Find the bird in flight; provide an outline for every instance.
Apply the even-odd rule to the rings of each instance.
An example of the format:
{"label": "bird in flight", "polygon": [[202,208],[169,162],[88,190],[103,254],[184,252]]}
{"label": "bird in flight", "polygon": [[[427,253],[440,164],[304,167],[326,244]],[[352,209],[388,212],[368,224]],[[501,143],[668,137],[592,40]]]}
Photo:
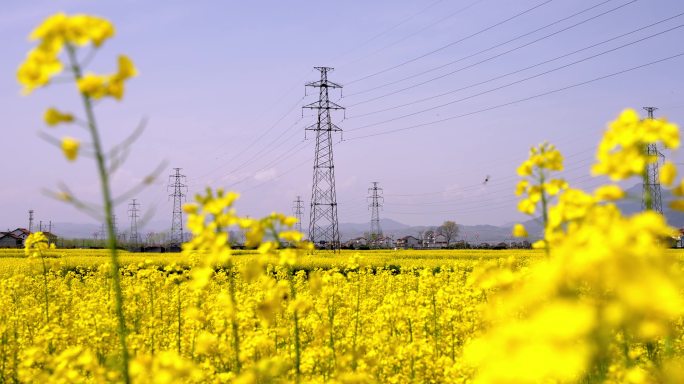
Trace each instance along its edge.
{"label": "bird in flight", "polygon": [[490,179],[490,175],[487,175],[484,181],[483,180],[483,184],[487,184],[488,183]]}

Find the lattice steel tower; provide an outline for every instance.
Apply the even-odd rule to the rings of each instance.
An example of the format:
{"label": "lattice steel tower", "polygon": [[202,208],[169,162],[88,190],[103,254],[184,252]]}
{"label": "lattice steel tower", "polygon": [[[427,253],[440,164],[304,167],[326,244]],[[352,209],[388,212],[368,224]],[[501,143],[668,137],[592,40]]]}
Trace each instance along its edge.
{"label": "lattice steel tower", "polygon": [[[647,153],[649,157],[655,157],[656,161],[647,165],[647,183],[643,183],[642,206],[644,210],[649,208],[658,213],[662,213],[662,204],[661,187],[659,181],[659,162],[664,155],[658,150],[656,143],[648,144]],[[653,112],[658,109],[655,107],[643,107],[648,113],[648,119],[653,119],[654,117]]]}
{"label": "lattice steel tower", "polygon": [[301,198],[301,196],[297,196],[296,200],[293,203],[293,214],[298,220],[298,221],[295,226],[295,230],[302,232],[302,220],[304,209],[304,202]]}
{"label": "lattice steel tower", "polygon": [[132,203],[129,203],[129,207],[128,211],[130,220],[130,231],[129,242],[133,247],[137,247],[141,242],[140,236],[138,232],[138,225],[137,223],[140,204],[136,200],[138,199],[132,199]]}
{"label": "lattice steel tower", "polygon": [[368,190],[369,196],[366,197],[369,201],[369,209],[371,210],[370,233],[369,235],[370,237],[369,241],[379,239],[383,235],[380,223],[380,218],[379,211],[382,206],[384,199],[382,196],[382,188],[378,187],[379,182],[372,182],[372,186]]}
{"label": "lattice steel tower", "polygon": [[316,135],[315,158],[314,158],[312,191],[309,226],[309,238],[317,247],[338,250],[340,246],[335,185],[332,137],[332,133],[341,131],[341,129],[331,122],[330,110],[344,110],[341,106],[329,100],[329,89],[342,88],[342,86],[328,80],[327,75],[334,68],[324,67],[314,67],[320,72],[321,80],[307,83],[307,87],[319,88],[319,101],[303,106],[303,108],[318,110],[316,123],[305,129],[314,131]]}
{"label": "lattice steel tower", "polygon": [[[112,214],[112,224],[114,236],[115,239],[118,239],[118,235],[119,235],[118,231],[116,215],[114,214]],[[104,239],[104,234],[103,237]],[[104,226],[103,227],[104,229]]]}
{"label": "lattice steel tower", "polygon": [[168,196],[173,198],[173,212],[171,230],[171,238],[169,244],[172,247],[179,247],[184,242],[182,205],[185,200],[187,190],[187,186],[185,183],[185,176],[180,173],[181,168],[174,168],[175,173],[170,175],[169,176],[169,185],[167,185],[167,191],[173,188],[173,192]]}

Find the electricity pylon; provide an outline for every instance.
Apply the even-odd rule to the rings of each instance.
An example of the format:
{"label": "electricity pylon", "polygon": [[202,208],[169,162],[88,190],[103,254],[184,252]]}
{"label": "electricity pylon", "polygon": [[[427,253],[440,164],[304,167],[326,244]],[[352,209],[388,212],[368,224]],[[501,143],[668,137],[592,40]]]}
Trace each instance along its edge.
{"label": "electricity pylon", "polygon": [[[647,155],[656,159],[653,163],[647,164],[647,181],[643,184],[642,203],[642,210],[651,209],[654,211],[662,214],[662,205],[661,186],[659,180],[659,162],[664,155],[658,150],[656,143],[652,143],[647,145]],[[658,109],[655,107],[643,107],[648,113],[648,119],[653,119],[654,117],[653,112]]]}
{"label": "electricity pylon", "polygon": [[129,210],[128,210],[130,221],[130,232],[129,241],[132,246],[136,248],[140,245],[141,241],[138,231],[138,225],[137,223],[140,204],[135,200],[137,199],[132,199],[132,201],[129,205]]}
{"label": "electricity pylon", "polygon": [[182,205],[185,200],[187,190],[187,186],[184,182],[186,177],[180,173],[181,168],[174,168],[175,173],[170,175],[169,176],[169,183],[167,186],[167,191],[171,189],[174,191],[168,196],[173,198],[173,210],[171,230],[170,247],[180,247],[184,241],[183,228],[183,222]]}
{"label": "electricity pylon", "polygon": [[369,236],[370,236],[369,242],[375,241],[382,237],[383,233],[380,224],[380,218],[379,211],[382,206],[384,199],[382,196],[382,188],[378,187],[379,182],[372,182],[372,186],[368,190],[369,196],[366,197],[369,201],[369,206],[368,206],[371,211],[370,232]]}
{"label": "electricity pylon", "polygon": [[114,214],[112,214],[112,222],[114,237],[115,240],[118,239],[118,231],[116,215]]}
{"label": "electricity pylon", "polygon": [[299,231],[297,232],[302,232],[302,220],[304,209],[304,203],[300,196],[297,196],[296,200],[293,203],[293,214],[298,220],[298,221],[295,225],[295,230]]}
{"label": "electricity pylon", "polygon": [[324,67],[314,67],[320,72],[321,80],[305,84],[309,87],[319,88],[319,100],[302,108],[318,110],[316,123],[306,128],[306,130],[315,131],[316,139],[309,227],[309,239],[316,247],[336,250],[340,250],[340,242],[337,209],[334,170],[332,132],[341,132],[341,129],[331,122],[330,110],[343,110],[343,107],[329,100],[328,89],[342,88],[342,86],[328,80],[326,75],[334,68]]}

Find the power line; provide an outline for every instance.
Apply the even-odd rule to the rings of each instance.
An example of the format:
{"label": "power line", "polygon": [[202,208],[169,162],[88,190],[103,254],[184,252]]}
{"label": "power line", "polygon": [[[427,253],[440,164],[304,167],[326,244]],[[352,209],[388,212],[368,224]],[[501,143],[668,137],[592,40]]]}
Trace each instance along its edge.
{"label": "power line", "polygon": [[[201,179],[221,169],[227,165],[232,163],[236,159],[244,154],[252,148],[258,143],[269,133],[276,127],[280,124],[281,121],[297,108],[297,107],[303,99],[302,97],[288,109],[288,111],[284,114],[272,125],[260,135],[252,141],[246,146],[236,153],[225,162],[200,175],[195,178]],[[301,119],[298,120],[287,128],[288,129],[297,124]],[[231,173],[235,171],[231,171]]]}
{"label": "power line", "polygon": [[453,120],[482,113],[531,100],[585,85],[633,71],[684,56],[684,52],[677,54],[626,69],[567,86],[527,97],[466,113],[428,122],[413,125],[406,127],[388,130],[366,135],[347,138],[346,141],[350,141],[372,137],[394,133],[418,128]]}
{"label": "power line", "polygon": [[[604,44],[641,31],[676,18],[681,17],[684,13],[681,13],[674,16],[666,18],[656,22],[620,35],[602,41],[547,60],[542,61],[530,66],[514,71],[463,87],[432,96],[424,98],[411,102],[383,109],[349,117],[348,119],[353,119],[383,112],[408,106],[426,101],[444,96],[477,86],[485,84],[515,74],[549,63]],[[390,93],[381,96],[354,104],[352,106],[361,104],[375,100],[395,93]],[[465,69],[472,66],[460,68]],[[411,88],[405,88],[400,91]],[[475,64],[482,63],[482,61]],[[422,85],[422,83],[416,85]]]}
{"label": "power line", "polygon": [[244,177],[239,180],[228,185],[227,187],[230,188],[234,187],[252,178],[258,173],[268,169],[271,166],[281,161],[291,157],[295,155],[300,152],[307,147],[305,142],[301,141],[296,143],[285,151],[262,167],[258,169],[254,172]]}
{"label": "power line", "polygon": [[354,131],[391,122],[424,113],[451,105],[500,90],[561,70],[593,59],[616,51],[664,34],[680,28],[684,27],[684,23],[675,27],[651,35],[622,45],[578,60],[526,77],[515,81],[480,92],[458,99],[435,106],[386,120],[350,129],[347,131]]}
{"label": "power line", "polygon": [[436,0],[428,5],[417,12],[412,14],[404,19],[398,23],[383,31],[367,39],[361,43],[357,45],[351,49],[346,51],[330,60],[334,62],[335,61],[362,47],[395,29],[409,21],[415,17],[423,13],[433,7],[439,3],[443,2],[445,0]]}
{"label": "power line", "polygon": [[418,34],[434,26],[463,12],[484,1],[485,0],[477,0],[431,23],[416,31],[378,49],[374,51],[355,60],[342,64],[341,67],[345,67],[348,65],[353,64],[366,59],[377,54]]}
{"label": "power line", "polygon": [[[492,50],[540,31],[587,12],[613,0],[607,0],[601,3],[585,9],[523,34],[460,58],[427,70],[393,81],[364,90],[345,95],[346,99],[347,98],[366,93],[405,81],[449,66]],[[564,28],[560,30],[546,35],[524,44],[481,61],[448,73],[439,76],[417,84],[373,98],[348,105],[351,107],[365,103],[423,85],[461,71],[505,55],[574,28],[595,19],[617,10],[636,1],[634,0]]]}
{"label": "power line", "polygon": [[496,23],[460,39],[449,43],[436,49],[411,59],[405,61],[398,64],[348,82],[347,85],[349,85],[367,79],[403,66],[438,52],[483,33],[496,27],[504,24],[528,13],[555,0],[547,0],[525,10],[497,23]]}

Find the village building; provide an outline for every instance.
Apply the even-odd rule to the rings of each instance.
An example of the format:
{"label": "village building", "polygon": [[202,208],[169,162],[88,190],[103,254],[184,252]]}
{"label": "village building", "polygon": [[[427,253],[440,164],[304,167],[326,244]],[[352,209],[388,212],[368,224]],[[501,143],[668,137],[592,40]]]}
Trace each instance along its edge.
{"label": "village building", "polygon": [[400,238],[396,240],[395,244],[396,248],[410,249],[421,248],[422,244],[422,243],[418,238],[408,235],[410,236],[405,236]]}
{"label": "village building", "polygon": [[368,245],[368,240],[364,237],[358,237],[349,240],[343,245],[347,248],[353,249],[357,249],[363,247],[367,247]]}
{"label": "village building", "polygon": [[[26,240],[30,234],[28,230],[24,228],[18,228],[11,231],[4,232],[0,232],[0,248],[23,248]],[[57,236],[49,232],[45,231],[43,233],[47,238],[49,243],[55,243],[57,240]]]}

